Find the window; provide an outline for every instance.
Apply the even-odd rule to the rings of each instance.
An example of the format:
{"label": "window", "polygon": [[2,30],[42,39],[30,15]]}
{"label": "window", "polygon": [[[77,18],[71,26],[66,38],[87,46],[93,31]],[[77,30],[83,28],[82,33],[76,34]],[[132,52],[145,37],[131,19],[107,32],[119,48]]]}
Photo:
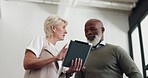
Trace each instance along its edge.
{"label": "window", "polygon": [[[145,66],[148,65],[148,56],[145,55],[148,55],[148,36],[146,35],[148,32],[147,28],[148,30],[148,15],[142,20],[141,25],[142,36],[143,44],[144,54],[145,62]],[[146,74],[147,74],[148,77],[148,69]]]}
{"label": "window", "polygon": [[133,52],[133,58],[141,73],[143,73],[142,62],[141,55],[140,44],[139,40],[140,42],[139,37],[138,27],[136,27],[132,33],[132,38]]}
{"label": "window", "polygon": [[148,14],[144,19],[136,24],[136,26],[132,27],[129,31],[129,41],[130,45],[129,43],[130,46],[131,56],[140,70],[140,71],[143,75],[144,78],[147,78],[148,76],[148,68],[147,69],[147,70],[144,68],[148,67],[148,61],[148,56],[145,55],[148,55],[148,36],[146,34],[148,33],[147,28],[148,30]]}

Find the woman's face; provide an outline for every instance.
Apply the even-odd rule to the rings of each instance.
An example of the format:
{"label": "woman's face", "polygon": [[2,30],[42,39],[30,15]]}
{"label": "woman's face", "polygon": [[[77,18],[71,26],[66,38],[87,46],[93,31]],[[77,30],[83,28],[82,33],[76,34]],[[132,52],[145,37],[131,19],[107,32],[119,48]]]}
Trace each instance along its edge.
{"label": "woman's face", "polygon": [[66,25],[63,21],[62,24],[60,26],[56,27],[54,28],[56,28],[55,31],[54,36],[59,40],[64,40],[64,38],[67,33],[66,29]]}

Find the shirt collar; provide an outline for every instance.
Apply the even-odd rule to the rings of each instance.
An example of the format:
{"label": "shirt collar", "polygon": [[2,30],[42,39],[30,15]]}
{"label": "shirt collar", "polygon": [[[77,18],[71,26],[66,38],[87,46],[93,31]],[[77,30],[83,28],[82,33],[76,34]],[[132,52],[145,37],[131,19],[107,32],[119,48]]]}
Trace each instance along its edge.
{"label": "shirt collar", "polygon": [[56,52],[57,54],[58,52],[58,51],[55,46],[56,45],[51,44],[53,43],[48,42],[49,46],[50,44],[51,46]]}
{"label": "shirt collar", "polygon": [[56,50],[55,46],[51,43],[49,42],[48,42],[52,47],[53,48]]}
{"label": "shirt collar", "polygon": [[92,46],[92,49],[94,49],[105,46],[105,42],[103,40],[102,42],[97,44],[96,46]]}

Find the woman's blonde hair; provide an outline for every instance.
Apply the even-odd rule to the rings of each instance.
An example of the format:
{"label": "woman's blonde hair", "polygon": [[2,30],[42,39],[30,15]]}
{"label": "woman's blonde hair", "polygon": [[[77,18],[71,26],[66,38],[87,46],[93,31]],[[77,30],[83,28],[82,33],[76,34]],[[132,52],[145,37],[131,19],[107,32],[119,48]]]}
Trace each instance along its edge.
{"label": "woman's blonde hair", "polygon": [[67,26],[68,22],[67,21],[56,15],[52,15],[48,17],[47,17],[44,23],[44,31],[46,35],[46,37],[53,35],[52,34],[51,26],[57,26],[57,27],[61,25],[63,21]]}

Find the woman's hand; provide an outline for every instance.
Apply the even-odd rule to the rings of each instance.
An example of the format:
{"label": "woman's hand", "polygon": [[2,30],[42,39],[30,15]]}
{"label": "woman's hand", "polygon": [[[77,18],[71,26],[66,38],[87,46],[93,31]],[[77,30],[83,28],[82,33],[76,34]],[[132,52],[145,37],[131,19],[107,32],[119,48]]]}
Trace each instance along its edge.
{"label": "woman's hand", "polygon": [[62,49],[58,55],[57,56],[58,60],[63,60],[64,59],[67,52],[67,47],[66,49],[67,43]]}
{"label": "woman's hand", "polygon": [[66,71],[66,73],[73,74],[75,72],[77,72],[81,70],[82,66],[82,59],[81,58],[77,58],[74,60],[72,60],[70,68]]}

